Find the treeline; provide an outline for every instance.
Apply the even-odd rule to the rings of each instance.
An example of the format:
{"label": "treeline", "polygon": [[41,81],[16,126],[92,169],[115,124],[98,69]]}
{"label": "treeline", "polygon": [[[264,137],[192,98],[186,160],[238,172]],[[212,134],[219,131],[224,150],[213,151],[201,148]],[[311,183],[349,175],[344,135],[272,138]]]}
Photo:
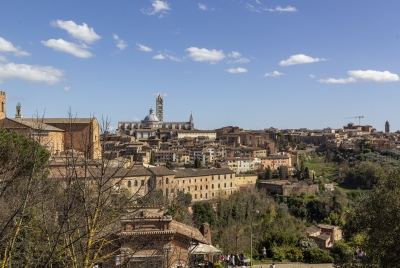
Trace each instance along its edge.
{"label": "treeline", "polygon": [[[138,200],[137,196],[126,195],[116,187],[119,182],[114,180],[118,168],[109,168],[110,164],[106,158],[94,162],[88,158],[82,160],[75,155],[73,151],[61,158],[62,163],[58,169],[53,170],[54,174],[50,174],[48,167],[50,155],[44,147],[32,139],[22,134],[0,128],[0,259],[1,267],[63,267],[90,268],[110,258],[115,258],[115,250],[105,250],[113,247],[116,241],[114,236],[110,235],[121,229],[119,220],[128,207]],[[88,151],[83,155],[90,155],[91,146],[89,142],[86,147]],[[81,138],[83,142],[90,139]],[[73,133],[69,133],[73,141]],[[38,139],[42,137],[39,132]]]}
{"label": "treeline", "polygon": [[277,202],[270,196],[265,193],[255,191],[245,192],[238,191],[226,198],[219,198],[215,204],[207,202],[193,203],[193,221],[198,227],[204,222],[208,222],[211,226],[213,244],[218,246],[226,253],[243,253],[249,257],[250,250],[251,234],[253,238],[253,256],[256,258],[261,258],[260,254],[263,247],[267,248],[267,257],[277,260],[305,261],[311,263],[315,263],[332,262],[333,260],[328,253],[318,248],[312,240],[306,239],[305,225],[302,221],[291,215],[286,204]]}

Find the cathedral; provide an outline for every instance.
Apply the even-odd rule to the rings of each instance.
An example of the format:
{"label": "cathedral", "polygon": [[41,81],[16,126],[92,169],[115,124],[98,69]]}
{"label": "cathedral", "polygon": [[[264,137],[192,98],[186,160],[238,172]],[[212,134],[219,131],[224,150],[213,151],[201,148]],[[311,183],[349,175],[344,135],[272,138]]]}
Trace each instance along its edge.
{"label": "cathedral", "polygon": [[136,122],[118,122],[117,134],[123,134],[133,136],[138,139],[144,139],[152,137],[157,137],[160,129],[164,131],[183,130],[194,130],[194,123],[192,114],[191,114],[188,122],[163,122],[163,98],[159,93],[156,99],[156,113],[154,113],[154,109],[150,108],[149,113],[143,120]]}

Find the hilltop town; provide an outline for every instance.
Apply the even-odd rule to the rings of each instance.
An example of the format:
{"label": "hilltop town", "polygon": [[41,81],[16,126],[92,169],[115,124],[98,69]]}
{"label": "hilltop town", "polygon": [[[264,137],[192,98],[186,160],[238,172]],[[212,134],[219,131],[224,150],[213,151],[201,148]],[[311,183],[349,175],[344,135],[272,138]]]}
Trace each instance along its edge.
{"label": "hilltop town", "polygon": [[[279,260],[307,261],[314,262],[319,254],[318,262],[332,262],[333,258],[325,250],[335,250],[335,245],[343,240],[344,209],[350,202],[340,190],[331,177],[307,164],[307,160],[324,158],[327,163],[338,151],[354,155],[375,151],[379,152],[397,149],[400,145],[400,132],[390,132],[389,122],[385,122],[385,132],[377,131],[373,126],[350,123],[338,129],[326,128],[319,130],[266,128],[262,130],[245,130],[237,126],[227,126],[211,130],[196,130],[194,115],[190,113],[187,122],[163,122],[163,97],[158,95],[155,102],[156,112],[151,108],[143,120],[132,122],[119,122],[115,133],[110,132],[108,122],[100,122],[95,118],[30,118],[24,117],[21,104],[17,104],[15,117],[8,117],[6,111],[6,92],[0,92],[0,127],[8,132],[16,132],[39,144],[49,155],[48,162],[43,169],[51,180],[59,182],[65,187],[83,182],[82,187],[90,189],[95,185],[100,189],[93,197],[111,199],[94,207],[99,211],[114,206],[114,199],[125,198],[123,210],[109,219],[100,226],[86,226],[89,230],[94,227],[93,242],[88,244],[89,252],[97,246],[97,253],[106,256],[93,258],[90,265],[128,265],[132,262],[141,263],[145,267],[187,267],[191,255],[199,246],[208,248],[201,260],[214,261],[212,255],[223,253],[223,249],[250,253],[250,261],[254,254]],[[260,239],[255,250],[248,251],[248,244],[253,245],[252,236],[238,235],[234,243],[231,237],[225,237],[230,227],[233,232],[253,232],[254,210],[271,219],[271,223],[281,205],[289,210],[278,212],[280,218],[299,226],[298,240],[306,246],[300,258],[287,253],[279,257],[273,250],[272,241]],[[227,230],[219,229],[215,224],[216,220],[221,225],[225,219],[212,214],[221,214],[229,206],[240,206],[240,202],[246,202],[246,208],[237,208],[231,220],[238,223],[226,225]],[[95,241],[99,236],[113,239],[102,245]],[[249,224],[250,219],[250,226],[240,230],[238,222],[243,221]],[[321,253],[306,253],[313,244]],[[261,251],[263,245],[269,245],[268,254]],[[369,181],[363,186],[371,188],[374,182]],[[93,220],[91,216],[85,214],[82,219]],[[114,243],[116,235],[125,238]],[[259,222],[257,230],[264,232]],[[277,221],[269,227],[276,229]],[[315,209],[314,205],[328,207]]]}

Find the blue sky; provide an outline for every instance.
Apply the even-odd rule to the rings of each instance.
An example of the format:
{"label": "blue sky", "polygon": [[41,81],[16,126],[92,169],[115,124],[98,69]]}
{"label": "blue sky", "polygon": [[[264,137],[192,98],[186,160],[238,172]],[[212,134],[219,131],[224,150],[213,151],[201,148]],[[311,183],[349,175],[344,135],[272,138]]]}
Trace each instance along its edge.
{"label": "blue sky", "polygon": [[250,0],[246,1],[224,0],[192,1],[188,0],[72,1],[0,1],[0,90],[8,92],[7,109],[8,117],[14,117],[16,104],[21,101],[24,116],[66,117],[69,106],[78,117],[111,117],[113,127],[117,122],[144,119],[151,107],[155,108],[156,93],[164,95],[164,121],[187,121],[192,111],[196,129],[213,129],[230,125],[250,129],[261,129],[271,127],[320,129],[328,126],[338,128],[351,121],[357,124],[358,120],[344,118],[363,115],[362,124],[370,124],[382,131],[386,119],[390,122],[392,131],[400,130],[400,26],[400,1],[316,1]]}

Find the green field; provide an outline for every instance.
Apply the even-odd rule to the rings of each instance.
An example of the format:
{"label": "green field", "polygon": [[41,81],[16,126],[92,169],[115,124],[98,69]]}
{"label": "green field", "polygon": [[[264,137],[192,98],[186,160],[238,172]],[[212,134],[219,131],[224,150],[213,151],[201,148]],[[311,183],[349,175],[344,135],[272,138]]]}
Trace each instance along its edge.
{"label": "green field", "polygon": [[309,155],[301,159],[305,161],[304,162],[305,166],[314,171],[316,176],[317,177],[321,176],[325,178],[330,180],[335,179],[338,175],[338,169],[331,163],[326,163],[325,161],[325,157],[323,156],[313,155]]}

